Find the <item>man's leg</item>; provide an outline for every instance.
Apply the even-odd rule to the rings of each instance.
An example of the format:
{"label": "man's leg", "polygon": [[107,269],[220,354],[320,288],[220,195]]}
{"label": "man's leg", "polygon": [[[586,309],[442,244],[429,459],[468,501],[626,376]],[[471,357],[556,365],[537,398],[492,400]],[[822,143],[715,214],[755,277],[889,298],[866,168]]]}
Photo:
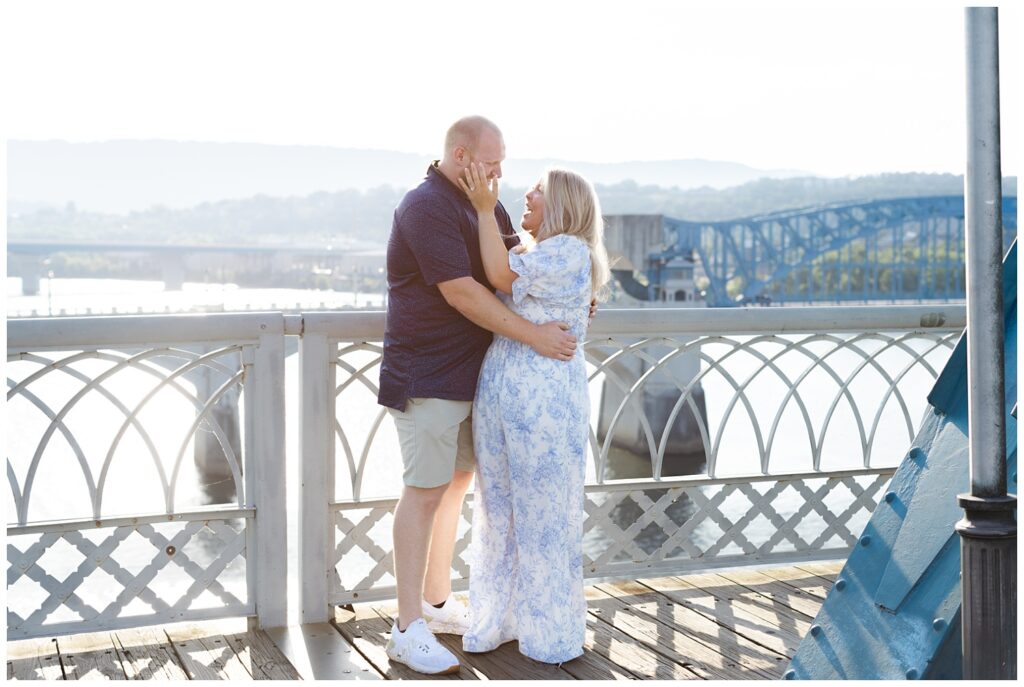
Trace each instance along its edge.
{"label": "man's leg", "polygon": [[444,602],[451,592],[451,566],[459,522],[465,494],[472,481],[474,473],[456,469],[452,482],[448,486],[441,499],[435,514],[423,589],[423,598],[428,603],[434,605]]}
{"label": "man's leg", "polygon": [[424,574],[427,562],[435,516],[450,485],[443,485],[435,488],[424,488],[405,486],[394,514],[393,528],[394,548],[394,564],[399,610],[398,626],[403,632],[409,625],[421,616],[421,602],[423,595]]}
{"label": "man's leg", "polygon": [[[410,399],[406,412],[392,411],[402,448],[405,485],[394,515],[393,533],[394,545],[394,564],[399,610],[398,624],[401,632],[421,616],[425,573],[438,511],[451,487],[454,475],[459,474],[460,446],[467,444],[461,427],[471,412],[471,403],[434,399]],[[462,485],[458,497],[460,502],[467,486]],[[453,544],[448,547],[449,565]],[[447,516],[441,520],[447,525]]]}

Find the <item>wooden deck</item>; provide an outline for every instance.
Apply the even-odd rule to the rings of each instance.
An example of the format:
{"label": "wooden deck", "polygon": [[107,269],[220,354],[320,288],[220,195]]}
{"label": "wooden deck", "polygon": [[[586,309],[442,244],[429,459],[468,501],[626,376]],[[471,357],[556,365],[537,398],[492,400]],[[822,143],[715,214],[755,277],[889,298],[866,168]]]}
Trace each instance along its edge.
{"label": "wooden deck", "polygon": [[[765,569],[743,569],[588,586],[587,648],[584,656],[556,667],[539,663],[520,655],[514,642],[485,654],[463,654],[460,638],[443,634],[440,639],[462,660],[462,671],[445,679],[779,679],[842,565],[838,562]],[[384,649],[395,606],[362,604],[353,610],[337,609],[332,623],[247,632],[244,620],[175,625],[12,642],[7,643],[7,679],[422,679],[426,677],[387,660]]]}

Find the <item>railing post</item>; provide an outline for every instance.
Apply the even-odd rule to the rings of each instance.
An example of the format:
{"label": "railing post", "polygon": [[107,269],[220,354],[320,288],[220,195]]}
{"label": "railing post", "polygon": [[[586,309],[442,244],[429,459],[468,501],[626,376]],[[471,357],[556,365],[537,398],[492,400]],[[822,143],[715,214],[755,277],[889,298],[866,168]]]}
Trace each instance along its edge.
{"label": "railing post", "polygon": [[301,472],[299,523],[300,542],[298,567],[300,584],[300,617],[302,623],[326,622],[328,618],[328,536],[332,526],[328,504],[331,488],[328,465],[329,449],[328,442],[333,433],[333,418],[329,417],[329,347],[326,332],[315,331],[303,331],[299,349],[300,383],[299,400]]}
{"label": "railing post", "polygon": [[1016,543],[1015,498],[1007,493],[1005,438],[1003,285],[1002,280],[1002,223],[999,98],[998,25],[997,8],[965,8],[967,95],[967,171],[965,182],[967,301],[968,415],[971,492],[958,498],[965,515],[956,528],[961,536],[963,664],[963,679],[1012,679],[1016,677]]}
{"label": "railing post", "polygon": [[257,621],[260,627],[274,627],[287,625],[287,541],[284,359],[284,320],[280,314],[267,316],[267,322],[260,325],[259,342],[255,352],[255,369],[254,398],[245,400],[253,405],[252,473],[252,493],[256,506],[256,552],[246,564],[255,566],[255,586]]}

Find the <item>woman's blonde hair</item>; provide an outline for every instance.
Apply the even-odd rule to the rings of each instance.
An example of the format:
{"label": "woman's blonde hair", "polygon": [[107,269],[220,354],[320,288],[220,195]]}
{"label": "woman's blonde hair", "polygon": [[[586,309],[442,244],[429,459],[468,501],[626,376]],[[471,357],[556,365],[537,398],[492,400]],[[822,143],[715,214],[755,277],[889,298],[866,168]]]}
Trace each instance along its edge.
{"label": "woman's blonde hair", "polygon": [[598,198],[591,184],[583,177],[571,171],[562,169],[548,169],[542,185],[545,206],[542,223],[537,233],[537,242],[563,233],[574,236],[584,241],[590,250],[591,264],[592,291],[595,297],[603,300],[606,295],[610,272],[607,253],[604,244],[604,225]]}

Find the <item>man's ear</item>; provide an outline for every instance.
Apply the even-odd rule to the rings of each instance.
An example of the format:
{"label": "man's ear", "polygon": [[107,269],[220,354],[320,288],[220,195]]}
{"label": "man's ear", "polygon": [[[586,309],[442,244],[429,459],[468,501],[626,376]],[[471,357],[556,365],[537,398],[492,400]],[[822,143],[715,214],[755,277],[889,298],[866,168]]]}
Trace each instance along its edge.
{"label": "man's ear", "polygon": [[453,151],[453,159],[460,164],[464,164],[466,156],[466,148],[462,146],[456,146]]}

